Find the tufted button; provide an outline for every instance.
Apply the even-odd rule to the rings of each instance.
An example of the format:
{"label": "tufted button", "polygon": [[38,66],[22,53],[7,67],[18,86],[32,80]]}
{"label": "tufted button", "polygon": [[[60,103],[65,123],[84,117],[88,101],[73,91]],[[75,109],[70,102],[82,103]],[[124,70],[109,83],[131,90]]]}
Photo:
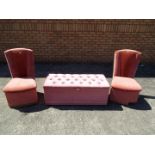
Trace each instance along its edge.
{"label": "tufted button", "polygon": [[76,88],[76,91],[80,91],[80,88]]}

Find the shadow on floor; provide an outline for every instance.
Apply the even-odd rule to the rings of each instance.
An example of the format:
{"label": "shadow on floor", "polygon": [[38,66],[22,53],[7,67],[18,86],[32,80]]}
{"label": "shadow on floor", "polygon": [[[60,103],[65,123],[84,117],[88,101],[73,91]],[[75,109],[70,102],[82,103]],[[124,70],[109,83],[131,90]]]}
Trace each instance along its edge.
{"label": "shadow on floor", "polygon": [[28,113],[37,112],[45,110],[49,108],[53,108],[61,110],[72,110],[95,111],[106,111],[104,110],[111,111],[123,111],[123,106],[126,107],[137,110],[149,110],[153,109],[151,107],[145,99],[146,98],[154,99],[155,97],[155,96],[140,95],[138,102],[133,104],[134,103],[127,105],[129,106],[122,105],[112,102],[110,102],[106,105],[74,105],[61,105],[49,106],[45,105],[44,98],[44,94],[40,92],[38,92],[38,95],[39,99],[38,104],[30,106],[29,106],[18,108],[15,109],[21,111],[19,112]]}
{"label": "shadow on floor", "polygon": [[46,106],[44,100],[44,94],[40,92],[38,92],[38,104],[35,104],[30,106],[20,107],[21,108],[17,108],[15,109],[21,111],[19,112],[28,113],[37,112],[45,110],[49,108],[49,106]]}
{"label": "shadow on floor", "polygon": [[[37,63],[36,65],[35,63],[36,71],[36,77],[45,77],[50,73],[58,73],[79,74],[103,74],[107,77],[112,77],[113,65],[112,63]],[[155,65],[147,64],[140,64],[137,71],[136,76],[137,77],[155,77],[155,69],[154,71]],[[10,77],[10,75],[8,67],[6,63],[0,63],[1,72],[0,73],[0,77]]]}
{"label": "shadow on floor", "polygon": [[145,98],[154,99],[155,99],[155,96],[141,95],[140,95],[138,100],[137,103],[132,103],[126,106],[124,107],[126,107],[137,110],[151,110],[152,109],[148,102],[147,102]]}
{"label": "shadow on floor", "polygon": [[51,106],[51,107],[61,110],[83,110],[87,111],[85,110],[90,111],[103,111],[107,110],[110,111],[122,111],[123,109],[121,106],[121,105],[113,103],[109,103],[106,105],[67,105]]}
{"label": "shadow on floor", "polygon": [[155,99],[155,96],[145,95],[140,95],[144,98],[153,99]]}

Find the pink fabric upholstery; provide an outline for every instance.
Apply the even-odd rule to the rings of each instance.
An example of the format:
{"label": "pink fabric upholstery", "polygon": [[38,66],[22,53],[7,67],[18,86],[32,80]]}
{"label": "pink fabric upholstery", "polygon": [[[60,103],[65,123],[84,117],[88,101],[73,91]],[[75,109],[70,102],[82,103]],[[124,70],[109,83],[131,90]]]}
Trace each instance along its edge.
{"label": "pink fabric upholstery", "polygon": [[112,87],[111,90],[110,95],[110,99],[115,102],[125,105],[128,105],[130,103],[136,103],[138,99],[139,93],[141,91],[136,90],[138,91],[130,91],[118,89],[116,89]]}
{"label": "pink fabric upholstery", "polygon": [[34,58],[33,51],[29,49],[21,48],[13,48],[15,49],[11,49],[4,52],[9,68],[12,78],[4,88],[3,90],[6,96],[8,103],[10,107],[16,107],[20,106],[29,105],[33,103],[36,103],[38,99],[37,94],[36,87],[36,83],[34,79],[35,75],[34,64]]}
{"label": "pink fabric upholstery", "polygon": [[112,81],[112,84],[111,84],[113,88],[122,90],[135,91],[141,91],[142,89],[142,88],[135,79],[132,78],[122,77],[115,76]]}
{"label": "pink fabric upholstery", "polygon": [[46,79],[44,84],[44,88],[45,104],[52,105],[102,105],[107,104],[107,102],[109,94],[109,84],[104,75],[99,74],[93,75],[95,74],[49,74],[49,75]]}
{"label": "pink fabric upholstery", "polygon": [[115,51],[114,58],[114,65],[113,76],[117,76],[130,77],[134,77],[137,69],[137,67],[140,61],[141,57],[141,53],[137,51],[126,49],[122,50]]}
{"label": "pink fabric upholstery", "polygon": [[13,48],[15,49],[10,49],[4,52],[9,68],[10,72],[12,77],[23,77],[34,78],[35,76],[34,59],[33,51],[31,49],[21,48]]}
{"label": "pink fabric upholstery", "polygon": [[12,78],[3,89],[4,92],[14,92],[23,91],[30,90],[36,88],[36,83],[34,79],[30,79],[16,78]]}
{"label": "pink fabric upholstery", "polygon": [[137,101],[139,93],[142,89],[142,88],[138,83],[137,81],[133,79],[135,75],[137,68],[141,58],[141,53],[137,51],[126,49],[122,50],[119,50],[115,52],[114,57],[114,66],[112,83],[111,85],[110,100],[118,103],[125,104],[138,102]]}
{"label": "pink fabric upholstery", "polygon": [[38,100],[37,91],[36,93],[36,88],[34,88],[32,89],[23,91],[5,92],[5,93],[8,103],[11,108],[20,107],[28,105],[36,104]]}

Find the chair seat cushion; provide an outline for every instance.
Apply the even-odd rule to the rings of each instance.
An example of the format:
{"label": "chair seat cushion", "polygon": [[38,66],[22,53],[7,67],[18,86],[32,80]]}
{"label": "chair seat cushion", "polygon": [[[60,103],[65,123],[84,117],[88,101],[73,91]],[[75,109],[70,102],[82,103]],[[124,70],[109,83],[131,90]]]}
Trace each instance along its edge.
{"label": "chair seat cushion", "polygon": [[30,90],[36,88],[36,83],[34,79],[19,78],[12,78],[3,89],[4,92],[14,92],[23,91]]}
{"label": "chair seat cushion", "polygon": [[138,82],[134,79],[132,78],[124,77],[114,76],[112,82],[111,86],[114,88],[122,90],[135,91],[141,91],[142,89],[142,88]]}

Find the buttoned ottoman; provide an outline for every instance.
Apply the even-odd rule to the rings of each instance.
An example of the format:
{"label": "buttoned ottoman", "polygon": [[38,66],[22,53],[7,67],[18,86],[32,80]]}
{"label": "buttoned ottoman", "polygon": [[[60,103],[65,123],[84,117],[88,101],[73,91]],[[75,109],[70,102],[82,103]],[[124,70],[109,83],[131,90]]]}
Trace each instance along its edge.
{"label": "buttoned ottoman", "polygon": [[109,84],[104,75],[100,74],[49,74],[46,79],[44,85],[44,90],[45,104],[50,105],[106,105],[108,100],[109,92],[109,88],[110,88]]}

